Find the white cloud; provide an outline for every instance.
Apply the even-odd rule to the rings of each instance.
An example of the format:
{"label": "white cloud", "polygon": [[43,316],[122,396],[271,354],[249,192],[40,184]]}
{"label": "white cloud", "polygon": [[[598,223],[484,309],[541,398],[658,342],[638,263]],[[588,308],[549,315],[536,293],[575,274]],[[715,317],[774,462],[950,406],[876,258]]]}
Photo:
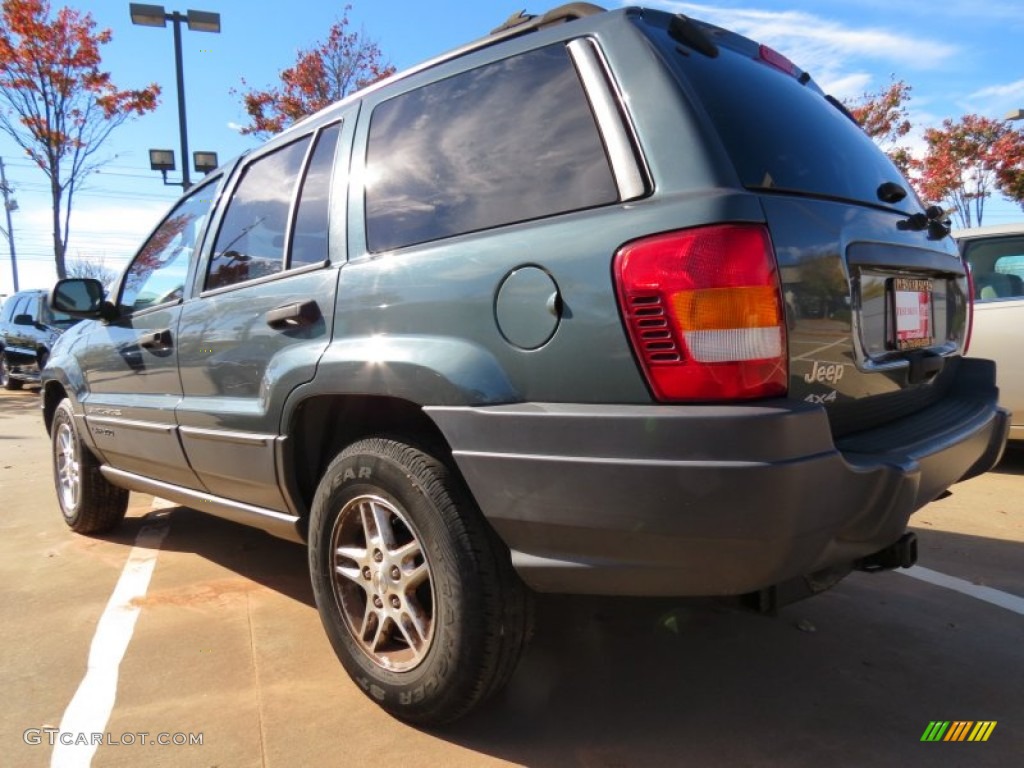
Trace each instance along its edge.
{"label": "white cloud", "polygon": [[971,94],[970,98],[987,98],[991,97],[1004,98],[1011,98],[1019,100],[1024,100],[1024,78],[1011,83],[1000,85],[989,86],[981,89]]}
{"label": "white cloud", "polygon": [[244,128],[244,126],[233,121],[229,121],[226,125],[230,130],[237,133],[241,133]]}
{"label": "white cloud", "polygon": [[957,103],[965,113],[975,113],[998,119],[1004,118],[1008,111],[1024,107],[1024,78],[1010,83],[989,85],[973,92]]}
{"label": "white cloud", "polygon": [[111,268],[120,269],[134,253],[170,207],[168,202],[154,200],[150,202],[107,204],[94,202],[84,203],[72,210],[68,258],[93,258],[107,260]]}
{"label": "white cloud", "polygon": [[[859,95],[869,88],[871,77],[862,72],[850,72],[853,67],[863,67],[866,58],[885,64],[892,64],[894,69],[932,69],[943,65],[958,53],[958,46],[924,38],[917,29],[910,35],[892,29],[873,26],[858,27],[802,11],[771,11],[752,8],[728,8],[685,2],[657,2],[653,4],[674,12],[681,12],[729,29],[776,49],[812,75],[826,91],[834,88],[837,96]],[[848,92],[839,94],[840,88]]]}
{"label": "white cloud", "polygon": [[[67,259],[94,261],[119,273],[172,204],[167,201],[108,202],[83,198],[72,209]],[[18,210],[15,227],[20,288],[48,288],[56,279],[52,258],[51,230],[52,214],[48,206],[27,204]],[[0,242],[0,294],[13,292],[13,280],[6,256],[6,241]]]}
{"label": "white cloud", "polygon": [[821,88],[841,101],[856,100],[869,91],[872,80],[872,74],[860,72],[837,76],[835,80],[819,81]]}

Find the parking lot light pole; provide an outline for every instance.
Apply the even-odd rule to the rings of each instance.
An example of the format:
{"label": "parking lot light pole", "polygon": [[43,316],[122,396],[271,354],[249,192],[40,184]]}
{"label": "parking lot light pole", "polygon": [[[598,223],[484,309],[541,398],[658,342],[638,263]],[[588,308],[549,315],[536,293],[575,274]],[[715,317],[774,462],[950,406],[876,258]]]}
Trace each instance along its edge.
{"label": "parking lot light pole", "polygon": [[11,216],[11,212],[18,209],[17,201],[10,197],[11,187],[7,184],[3,160],[0,156],[0,194],[2,194],[2,202],[6,216],[6,231],[0,226],[0,233],[3,233],[8,241],[11,263],[13,291],[15,294],[19,289],[19,285],[15,246],[14,234]]}
{"label": "parking lot light pole", "polygon": [[171,21],[173,26],[177,88],[180,142],[183,161],[182,176],[182,187],[186,192],[191,185],[189,173],[187,129],[183,69],[181,34],[181,22],[185,20],[190,30],[220,33],[220,14],[212,12],[189,10],[184,14],[177,11],[167,13],[163,6],[131,3],[130,8],[131,19],[134,24],[145,26],[166,27],[166,22]]}
{"label": "parking lot light pole", "polygon": [[1019,108],[1010,111],[1005,117],[1006,121],[1024,120],[1024,109]]}

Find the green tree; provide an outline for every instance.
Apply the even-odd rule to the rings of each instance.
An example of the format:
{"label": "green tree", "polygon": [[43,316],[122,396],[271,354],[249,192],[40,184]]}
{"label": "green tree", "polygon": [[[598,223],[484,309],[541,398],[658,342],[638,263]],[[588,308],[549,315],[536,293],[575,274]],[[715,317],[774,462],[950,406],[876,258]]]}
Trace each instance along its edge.
{"label": "green tree", "polygon": [[14,140],[49,179],[52,205],[52,232],[55,264],[58,278],[66,277],[65,257],[69,232],[69,222],[74,196],[84,179],[106,161],[96,154],[113,130],[131,117],[155,109],[160,90],[156,83],[140,90],[118,90],[111,81],[110,74],[101,70],[100,46],[110,42],[111,30],[97,30],[92,15],[65,7],[53,14],[48,0],[3,0],[0,10],[0,129]]}

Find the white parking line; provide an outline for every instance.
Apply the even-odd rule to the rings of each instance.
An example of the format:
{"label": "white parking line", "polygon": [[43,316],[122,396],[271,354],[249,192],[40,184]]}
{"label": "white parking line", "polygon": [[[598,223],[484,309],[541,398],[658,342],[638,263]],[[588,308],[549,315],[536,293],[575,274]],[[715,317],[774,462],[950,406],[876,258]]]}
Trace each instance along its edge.
{"label": "white parking line", "polygon": [[147,517],[150,522],[141,528],[119,579],[97,626],[90,649],[86,674],[62,717],[59,729],[72,744],[56,743],[51,758],[51,768],[76,768],[89,766],[98,746],[89,735],[104,733],[115,702],[119,667],[131,639],[140,608],[136,601],[146,594],[161,545],[169,530],[168,513],[150,513]]}
{"label": "white parking line", "polygon": [[[843,338],[816,348],[799,356],[793,358],[794,361],[799,361],[809,359],[818,354],[838,345],[848,342],[850,340]],[[802,344],[807,342],[798,342]]]}
{"label": "white parking line", "polygon": [[1017,613],[1024,616],[1024,598],[988,587],[974,584],[970,582],[919,566],[915,566],[909,569],[899,569],[895,571],[931,584],[947,588]]}

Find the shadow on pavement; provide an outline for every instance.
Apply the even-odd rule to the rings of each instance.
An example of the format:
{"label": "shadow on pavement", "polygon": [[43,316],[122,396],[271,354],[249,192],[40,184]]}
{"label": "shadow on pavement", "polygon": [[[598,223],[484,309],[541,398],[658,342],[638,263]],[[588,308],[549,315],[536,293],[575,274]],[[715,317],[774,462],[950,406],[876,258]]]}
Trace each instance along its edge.
{"label": "shadow on pavement", "polygon": [[[170,530],[160,550],[194,554],[223,567],[247,579],[307,605],[316,610],[309,578],[305,546],[275,538],[259,530],[231,522],[183,507],[169,508]],[[120,527],[101,538],[130,547],[134,546],[139,530],[149,522],[153,513],[128,517]]]}
{"label": "shadow on pavement", "polygon": [[[832,591],[785,609],[774,619],[720,604],[685,600],[538,596],[537,636],[507,689],[474,715],[454,725],[428,733],[460,746],[522,765],[550,768],[573,766],[612,768],[689,765],[804,766],[1010,765],[1024,752],[1024,673],[1019,659],[1024,642],[1024,617],[901,574],[854,574]],[[187,509],[174,508],[164,549],[193,553],[314,608],[303,547]],[[1024,595],[1019,563],[1024,562],[1024,543],[923,530],[921,565],[972,580],[987,574],[990,586]],[[997,720],[991,740],[983,744],[921,744],[920,739],[930,720]],[[144,519],[132,517],[112,540],[131,544]]]}
{"label": "shadow on pavement", "polygon": [[[673,766],[677,765],[814,766],[998,765],[1016,761],[1024,748],[1024,675],[1019,659],[1024,642],[1024,617],[901,574],[854,574],[832,591],[784,609],[775,619],[721,606],[666,600],[629,601],[594,598],[541,597],[537,637],[507,690],[481,712],[436,734],[474,750],[528,766]],[[990,586],[1024,593],[1019,564],[1024,561],[1024,544],[929,531],[923,544],[922,565],[950,573],[958,552],[976,561],[1002,564],[1006,578],[990,580]],[[996,720],[998,737],[985,744],[939,745],[934,755],[919,741],[926,726],[933,720]]]}
{"label": "shadow on pavement", "polygon": [[1024,441],[1011,441],[1008,444],[1003,457],[999,464],[991,471],[999,474],[1024,475]]}

